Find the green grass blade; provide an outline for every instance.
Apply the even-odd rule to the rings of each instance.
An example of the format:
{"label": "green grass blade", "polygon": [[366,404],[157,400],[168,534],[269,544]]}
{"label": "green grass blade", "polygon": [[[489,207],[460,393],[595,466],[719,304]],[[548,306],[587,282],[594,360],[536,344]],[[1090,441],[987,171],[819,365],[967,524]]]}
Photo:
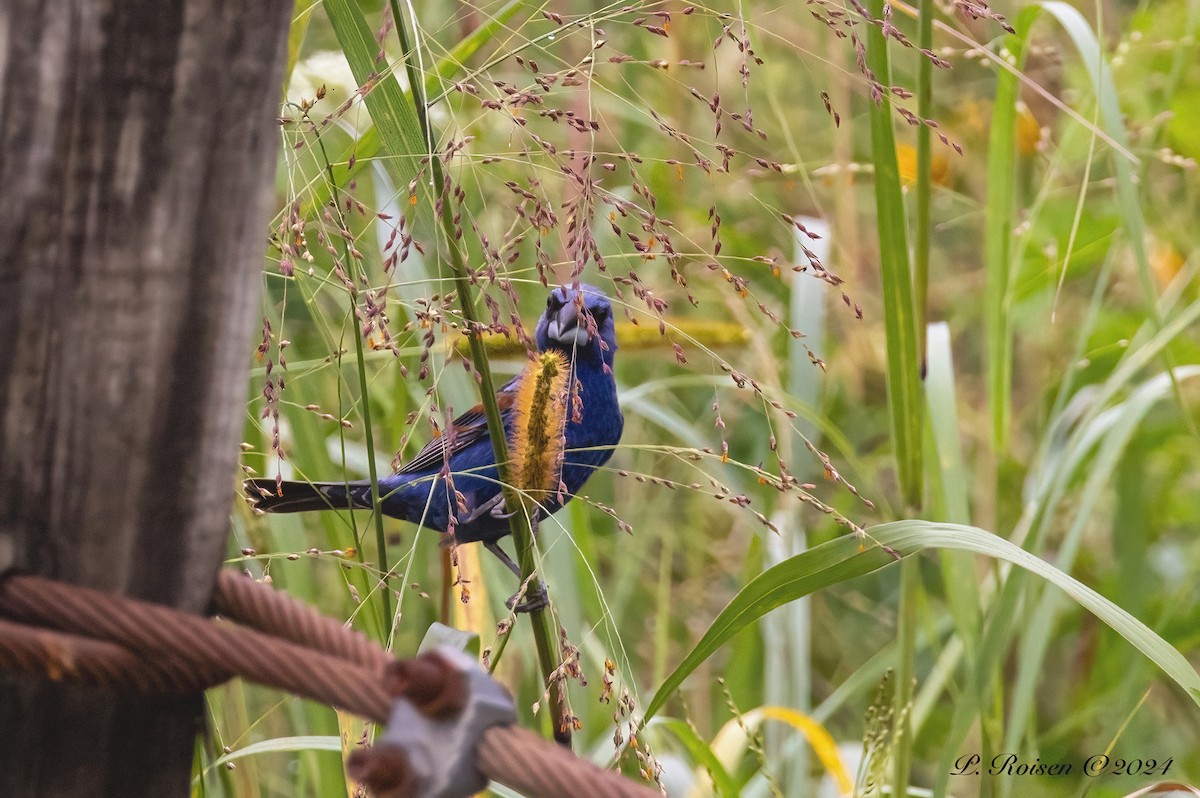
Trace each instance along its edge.
{"label": "green grass blade", "polygon": [[[449,53],[436,64],[434,72],[425,79],[426,96],[433,96],[442,83],[465,71],[465,63],[506,27],[507,23],[526,5],[525,0],[512,0],[506,5],[454,46]],[[346,185],[360,174],[380,152],[380,132],[376,125],[371,125],[333,161],[334,179],[338,185]],[[327,184],[318,183],[313,186],[305,206],[306,212],[323,207],[329,199],[329,188]],[[405,91],[405,102],[412,102]]]}
{"label": "green grass blade", "polygon": [[945,321],[930,325],[928,332],[928,367],[925,383],[925,393],[929,411],[930,427],[935,449],[938,490],[935,503],[946,520],[957,523],[967,523],[970,519],[969,497],[971,488],[970,477],[962,447],[950,330]]}
{"label": "green grass blade", "polygon": [[[1040,7],[1058,21],[1073,42],[1090,77],[1099,107],[1102,128],[1118,147],[1128,151],[1129,144],[1124,115],[1121,111],[1111,68],[1101,49],[1096,35],[1077,9],[1060,0],[1046,0]],[[1147,230],[1140,197],[1131,160],[1118,156],[1113,158],[1117,192],[1117,206],[1136,264],[1148,316],[1160,328],[1164,322],[1158,303],[1158,297],[1146,244]],[[1185,422],[1194,437],[1199,435],[1188,411],[1188,403],[1176,382],[1173,389]],[[1174,362],[1169,353],[1163,353],[1163,362],[1168,374],[1173,373]]]}
{"label": "green grass blade", "polygon": [[283,83],[284,87],[286,87],[298,60],[300,51],[307,33],[311,17],[311,12],[307,10],[295,15],[289,28],[287,47],[287,58]]}
{"label": "green grass blade", "polygon": [[[969,523],[970,473],[967,469],[962,449],[949,327],[944,322],[930,325],[928,333],[928,369],[925,385],[936,469],[934,505],[941,519],[953,523]],[[957,632],[966,645],[967,659],[972,659],[981,624],[980,613],[981,599],[972,563],[959,552],[942,552],[940,556],[943,580],[949,610],[954,619]]]}
{"label": "green grass blade", "polygon": [[[1085,486],[1078,500],[1074,519],[1057,551],[1057,562],[1062,569],[1070,570],[1080,547],[1085,526],[1097,510],[1101,495],[1107,491],[1126,449],[1138,427],[1155,404],[1171,392],[1171,381],[1164,373],[1138,387],[1130,398],[1092,422],[1105,428],[1094,462],[1088,471]],[[1022,644],[1022,655],[1013,696],[1011,716],[1003,750],[1015,751],[1035,702],[1035,695],[1044,656],[1049,644],[1058,610],[1061,606],[1060,597],[1052,593],[1045,593],[1031,617],[1021,623],[1026,631]],[[1200,366],[1180,367],[1175,375],[1177,380],[1188,380],[1200,375]],[[1130,529],[1130,536],[1136,535],[1137,531]]]}
{"label": "green grass blade", "polygon": [[[414,179],[427,149],[412,101],[391,72],[384,69],[386,63],[376,61],[379,45],[364,18],[359,5],[351,0],[324,0],[324,7],[355,78],[360,87],[370,87],[364,94],[364,100],[378,133],[382,151],[387,155],[386,165],[397,186],[408,186]],[[432,220],[432,206],[423,211]]]}
{"label": "green grass blade", "polygon": [[704,635],[662,685],[647,706],[643,724],[656,714],[686,677],[734,635],[772,609],[820,589],[882,569],[896,560],[890,550],[903,559],[926,549],[949,549],[973,552],[1015,565],[1054,585],[1129,641],[1186,691],[1200,707],[1200,675],[1179,651],[1134,617],[1087,586],[1034,555],[993,534],[971,526],[908,520],[884,524],[867,529],[869,545],[850,534],[818,546],[766,571],[748,583],[720,613]]}
{"label": "green grass blade", "polygon": [[694,728],[682,720],[671,718],[658,718],[653,725],[670,732],[682,745],[696,765],[705,769],[712,778],[715,795],[731,798],[736,798],[740,793],[733,779],[721,763],[712,747],[698,736]]}
{"label": "green grass blade", "polygon": [[232,751],[208,764],[206,770],[222,766],[242,758],[269,753],[290,753],[310,751],[327,751],[341,754],[342,748],[340,737],[336,735],[302,735],[273,738],[250,744]]}
{"label": "green grass blade", "polygon": [[[882,274],[887,355],[887,382],[893,441],[902,496],[910,508],[920,507],[922,493],[922,404],[920,398],[920,366],[905,218],[893,129],[893,113],[887,87],[891,82],[886,40],[879,26],[870,25],[867,34],[867,63],[883,88],[881,98],[869,106],[879,249]],[[871,13],[878,18],[883,14],[883,0],[876,0],[868,5]]]}
{"label": "green grass blade", "polygon": [[[879,83],[880,98],[869,106],[879,249],[883,284],[887,363],[887,386],[898,479],[904,503],[910,511],[922,506],[923,405],[920,382],[924,359],[921,344],[924,310],[914,304],[913,277],[910,266],[904,206],[893,129],[893,113],[889,91],[891,80],[887,41],[882,29],[872,24],[867,31],[867,62]],[[906,790],[911,758],[911,733],[905,708],[911,699],[915,669],[916,595],[919,585],[914,562],[902,566],[898,634],[901,643],[896,668],[896,702],[898,723],[893,746],[893,791]],[[919,167],[924,167],[924,228],[927,234],[929,174],[929,147],[927,139]],[[917,255],[920,268],[920,292],[924,295],[928,262],[928,236],[917,235],[925,249]],[[881,1],[868,4],[872,14],[881,19],[885,13],[885,3]]]}
{"label": "green grass blade", "polygon": [[[999,454],[1006,450],[1010,431],[1013,334],[1010,315],[1013,229],[1016,191],[1016,129],[1019,82],[1017,72],[998,69],[988,146],[984,254],[986,282],[984,295],[987,345],[987,382],[992,429],[992,447]],[[1015,26],[1018,33],[1005,37],[1004,44],[1017,70],[1021,68],[1024,56],[1024,44],[1037,13],[1026,11],[1020,15]]]}

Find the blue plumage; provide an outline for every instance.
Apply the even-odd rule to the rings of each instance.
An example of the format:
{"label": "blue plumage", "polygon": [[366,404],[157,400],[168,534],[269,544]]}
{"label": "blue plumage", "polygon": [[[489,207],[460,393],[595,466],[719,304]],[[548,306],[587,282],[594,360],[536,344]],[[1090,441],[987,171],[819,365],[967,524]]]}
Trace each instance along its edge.
{"label": "blue plumage", "polygon": [[[579,284],[552,289],[545,311],[536,328],[535,339],[540,351],[556,350],[566,356],[576,394],[565,424],[565,453],[561,476],[567,502],[579,491],[594,471],[608,460],[623,430],[623,417],[619,409],[612,367],[617,346],[612,308],[604,294],[594,286]],[[455,509],[454,540],[460,543],[483,541],[496,551],[495,542],[510,531],[502,502],[492,446],[481,405],[456,418],[451,429],[430,443],[395,473],[378,480],[383,514],[445,532],[451,527],[451,508]],[[372,506],[369,481],[327,483],[283,482],[281,490],[273,479],[256,479],[248,490],[260,509],[273,513]],[[512,434],[513,401],[521,374],[496,392],[507,434]],[[542,513],[552,513],[561,506],[556,491],[543,501]],[[448,462],[453,491],[445,478],[447,442],[450,446]]]}

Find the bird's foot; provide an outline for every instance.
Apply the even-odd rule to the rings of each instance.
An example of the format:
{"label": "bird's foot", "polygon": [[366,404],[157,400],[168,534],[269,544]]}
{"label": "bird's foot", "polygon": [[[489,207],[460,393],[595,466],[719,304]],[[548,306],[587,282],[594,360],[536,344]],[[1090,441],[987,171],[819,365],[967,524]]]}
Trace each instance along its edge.
{"label": "bird's foot", "polygon": [[500,493],[477,507],[473,510],[463,523],[472,523],[485,515],[489,515],[493,518],[498,519],[506,519],[515,514],[515,511],[509,512],[504,502],[504,495]]}
{"label": "bird's foot", "polygon": [[[532,575],[524,580],[519,590],[505,602],[507,607],[511,610],[518,613],[526,613],[545,608],[549,605],[548,593],[545,584],[539,584],[536,594],[531,596],[525,602],[518,603],[527,594]],[[497,541],[488,541],[483,544],[520,580],[522,577],[521,568],[502,550]]]}
{"label": "bird's foot", "polygon": [[515,515],[517,511],[507,511],[506,505],[501,501],[500,503],[492,507],[490,514],[493,518],[500,519],[507,519]]}
{"label": "bird's foot", "polygon": [[515,613],[527,613],[543,609],[549,606],[548,590],[544,584],[539,584],[537,593],[523,601],[519,601],[527,594],[527,585],[523,585],[519,591],[506,600],[506,606]]}

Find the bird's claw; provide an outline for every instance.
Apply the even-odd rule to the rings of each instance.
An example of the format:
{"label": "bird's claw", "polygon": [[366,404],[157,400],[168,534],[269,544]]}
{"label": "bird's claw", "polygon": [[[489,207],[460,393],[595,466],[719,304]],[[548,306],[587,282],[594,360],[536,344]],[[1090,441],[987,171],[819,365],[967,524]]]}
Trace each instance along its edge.
{"label": "bird's claw", "polygon": [[499,519],[505,519],[511,517],[515,512],[508,512],[504,500],[504,495],[501,493],[476,507],[465,520],[465,523],[471,523],[477,520],[484,515],[489,515],[494,518]]}
{"label": "bird's claw", "polygon": [[512,611],[516,613],[527,613],[546,608],[549,604],[548,592],[546,586],[541,584],[536,594],[520,603],[516,603],[528,592],[524,587],[506,600],[505,604]]}
{"label": "bird's claw", "polygon": [[[498,520],[505,520],[514,516],[519,510],[509,511],[504,501],[504,495],[500,493],[474,508],[462,523],[471,523],[486,515]],[[542,508],[539,506],[534,508],[531,520],[536,524],[544,515]]]}
{"label": "bird's claw", "polygon": [[[532,574],[524,579],[518,592],[506,600],[505,604],[512,611],[518,613],[526,613],[545,608],[549,605],[549,601],[547,589],[544,583],[539,583],[535,594],[520,604],[516,603],[525,596],[529,589],[529,584],[533,577]],[[484,541],[485,547],[493,553],[518,579],[522,579],[522,570],[507,554],[500,546],[498,541]]]}

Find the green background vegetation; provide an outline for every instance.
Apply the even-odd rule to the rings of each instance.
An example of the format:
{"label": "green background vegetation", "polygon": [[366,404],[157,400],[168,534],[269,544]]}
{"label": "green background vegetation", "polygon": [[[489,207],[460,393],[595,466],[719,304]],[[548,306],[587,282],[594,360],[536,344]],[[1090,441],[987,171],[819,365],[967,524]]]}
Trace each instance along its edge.
{"label": "green background vegetation", "polygon": [[[461,315],[426,159],[429,141],[463,198],[451,204],[480,318],[532,329],[550,284],[571,279],[581,236],[596,243],[581,277],[608,290],[624,319],[616,375],[627,423],[621,447],[575,503],[541,525],[538,549],[559,622],[582,675],[568,680],[578,753],[655,773],[677,794],[811,795],[828,770],[806,741],[836,740],[860,795],[882,782],[959,795],[1123,795],[1161,779],[1200,781],[1198,643],[1200,305],[1196,292],[1200,83],[1200,2],[910,6],[848,3],[633,4],[417,3],[403,25],[417,52],[407,69],[388,9],[332,0],[297,7],[278,176],[279,211],[264,272],[264,335],[248,392],[245,465],[259,475],[335,480],[413,454],[439,424],[479,399],[460,339]],[[476,633],[458,644],[494,649],[513,577],[472,546],[458,551],[463,585],[446,576],[436,534],[386,519],[383,558],[369,513],[260,518],[238,501],[230,560],[409,655],[429,641],[457,640],[438,621]],[[351,794],[340,764],[365,727],[331,710],[238,684],[209,693],[212,734],[198,749],[196,793],[207,795]],[[495,673],[515,693],[523,724],[549,726],[529,623],[519,617]],[[1029,762],[1077,762],[1073,777],[949,776],[958,756],[1003,752]],[[1081,761],[1099,753],[1159,762],[1154,774],[1081,778]],[[499,381],[527,363],[523,347],[493,345],[488,356]],[[409,76],[419,75],[430,105],[428,142],[414,109]],[[586,191],[569,177],[592,154]],[[854,772],[866,738],[869,765]],[[412,236],[406,259],[387,261]]]}

